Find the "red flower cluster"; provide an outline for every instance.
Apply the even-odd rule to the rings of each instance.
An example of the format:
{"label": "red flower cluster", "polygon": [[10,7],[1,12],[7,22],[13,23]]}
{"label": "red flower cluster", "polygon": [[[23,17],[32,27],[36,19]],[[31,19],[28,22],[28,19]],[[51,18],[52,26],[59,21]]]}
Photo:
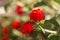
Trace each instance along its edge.
{"label": "red flower cluster", "polygon": [[23,11],[21,6],[17,6],[16,9],[17,14],[20,15],[24,14],[24,11]]}
{"label": "red flower cluster", "polygon": [[[21,23],[18,21],[14,21],[12,24],[12,28],[14,29],[18,29],[18,28],[22,29],[20,31],[24,34],[32,34],[34,30],[33,24],[30,22],[26,22],[21,28],[20,27]],[[45,19],[45,15],[43,11],[39,9],[36,9],[35,11],[34,9],[30,15],[30,19],[38,22],[44,19]],[[21,7],[19,6],[18,5],[17,10],[20,10]]]}
{"label": "red flower cluster", "polygon": [[[19,21],[14,21],[13,23],[12,21],[11,27],[14,29],[19,29],[20,27],[20,31],[24,34],[32,34],[34,30],[34,26],[31,22],[27,22],[24,24],[23,25],[21,28],[21,22]],[[30,19],[37,22],[41,21],[41,20],[45,19],[45,15],[43,11],[39,9],[36,9],[35,11],[34,9],[30,15]],[[4,27],[2,31],[3,33],[3,35],[8,36],[9,35],[9,31],[7,27]],[[20,6],[17,6],[17,7],[16,11],[17,9],[18,14],[22,14],[23,13]],[[1,40],[9,40],[9,38],[4,38]]]}
{"label": "red flower cluster", "polygon": [[33,25],[31,22],[26,22],[21,28],[21,32],[24,34],[32,34],[34,30]]}
{"label": "red flower cluster", "polygon": [[45,15],[43,11],[39,9],[36,9],[35,11],[34,9],[30,15],[30,19],[38,22],[44,19],[45,19]]}
{"label": "red flower cluster", "polygon": [[14,21],[12,24],[12,28],[15,29],[21,28],[20,27],[21,25],[20,21]]}
{"label": "red flower cluster", "polygon": [[2,32],[4,36],[8,36],[9,34],[9,29],[6,27],[5,26],[2,30]]}

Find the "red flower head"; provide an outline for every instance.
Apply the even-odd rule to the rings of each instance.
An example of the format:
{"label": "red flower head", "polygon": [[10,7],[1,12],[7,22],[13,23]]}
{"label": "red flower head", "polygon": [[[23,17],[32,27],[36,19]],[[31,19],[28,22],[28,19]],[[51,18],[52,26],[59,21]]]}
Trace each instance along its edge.
{"label": "red flower head", "polygon": [[21,28],[20,27],[21,25],[20,21],[14,21],[12,24],[12,28],[15,29]]}
{"label": "red flower head", "polygon": [[31,22],[26,22],[21,28],[21,32],[24,34],[32,34],[34,30],[33,25]]}
{"label": "red flower head", "polygon": [[43,11],[39,9],[36,9],[35,11],[34,9],[30,15],[30,19],[38,22],[45,19],[45,15]]}
{"label": "red flower head", "polygon": [[21,6],[17,6],[16,9],[17,14],[20,15],[24,14],[24,11],[23,11]]}
{"label": "red flower head", "polygon": [[9,29],[6,27],[5,26],[2,30],[2,32],[4,36],[8,36],[9,34]]}
{"label": "red flower head", "polygon": [[10,40],[10,39],[5,37],[3,38],[1,39],[3,40]]}

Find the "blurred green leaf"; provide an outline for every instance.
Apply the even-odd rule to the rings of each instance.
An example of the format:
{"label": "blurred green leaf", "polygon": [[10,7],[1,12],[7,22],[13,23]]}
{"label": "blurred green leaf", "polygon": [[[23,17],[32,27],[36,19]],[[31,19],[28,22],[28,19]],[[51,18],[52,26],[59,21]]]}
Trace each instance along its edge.
{"label": "blurred green leaf", "polygon": [[31,4],[29,4],[24,5],[28,8],[32,7],[29,5]]}
{"label": "blurred green leaf", "polygon": [[37,2],[41,2],[43,0],[34,0]]}
{"label": "blurred green leaf", "polygon": [[0,23],[0,39],[3,35],[2,34],[2,25]]}
{"label": "blurred green leaf", "polygon": [[12,40],[17,40],[17,38],[18,36],[11,35],[10,38],[12,38]]}
{"label": "blurred green leaf", "polygon": [[48,5],[42,1],[43,2],[38,2],[33,6],[36,7],[44,5]]}
{"label": "blurred green leaf", "polygon": [[51,30],[57,30],[59,26],[58,21],[57,23],[56,18],[53,18],[49,20],[46,20],[44,26],[46,27],[43,27]]}
{"label": "blurred green leaf", "polygon": [[51,37],[46,40],[59,40],[59,37],[57,36],[51,36]]}
{"label": "blurred green leaf", "polygon": [[60,14],[58,14],[56,18],[56,20],[60,26]]}
{"label": "blurred green leaf", "polygon": [[11,2],[10,2],[4,6],[5,10],[6,12],[9,6],[10,6]]}
{"label": "blurred green leaf", "polygon": [[37,40],[38,31],[34,31],[32,36],[34,40]]}
{"label": "blurred green leaf", "polygon": [[53,0],[55,1],[60,4],[60,0]]}

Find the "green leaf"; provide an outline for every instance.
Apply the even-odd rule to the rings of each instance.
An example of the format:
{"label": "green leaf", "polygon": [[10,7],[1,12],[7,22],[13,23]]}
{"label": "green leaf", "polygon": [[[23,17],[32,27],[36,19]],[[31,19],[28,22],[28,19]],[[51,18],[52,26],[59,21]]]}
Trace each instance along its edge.
{"label": "green leaf", "polygon": [[3,35],[2,34],[2,25],[0,23],[0,39]]}
{"label": "green leaf", "polygon": [[57,30],[59,26],[58,21],[57,23],[56,18],[53,18],[49,20],[46,20],[44,25],[45,27],[44,28],[52,30]]}
{"label": "green leaf", "polygon": [[53,0],[55,1],[60,4],[60,0]]}
{"label": "green leaf", "polygon": [[10,38],[12,38],[12,40],[17,40],[18,36],[11,35]]}
{"label": "green leaf", "polygon": [[37,2],[41,2],[43,0],[34,0]]}
{"label": "green leaf", "polygon": [[34,40],[37,40],[38,31],[34,31],[32,36]]}
{"label": "green leaf", "polygon": [[57,36],[51,36],[51,37],[46,40],[59,40],[59,37]]}
{"label": "green leaf", "polygon": [[42,1],[43,2],[38,2],[33,6],[36,7],[44,5],[48,5]]}
{"label": "green leaf", "polygon": [[21,32],[17,30],[13,30],[12,33],[17,36],[22,36],[22,33]]}
{"label": "green leaf", "polygon": [[28,4],[24,5],[28,8],[30,8],[30,4]]}
{"label": "green leaf", "polygon": [[5,10],[6,12],[9,6],[10,6],[11,2],[10,2],[4,6]]}
{"label": "green leaf", "polygon": [[43,24],[45,23],[45,20],[41,20],[40,23]]}

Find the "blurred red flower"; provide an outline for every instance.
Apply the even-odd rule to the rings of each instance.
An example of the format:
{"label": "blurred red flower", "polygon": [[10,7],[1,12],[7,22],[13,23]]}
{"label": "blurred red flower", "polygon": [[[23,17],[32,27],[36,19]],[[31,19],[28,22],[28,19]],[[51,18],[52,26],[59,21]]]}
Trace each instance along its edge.
{"label": "blurred red flower", "polygon": [[21,24],[20,21],[16,21],[12,22],[12,27],[13,29],[17,29],[20,28]]}
{"label": "blurred red flower", "polygon": [[2,30],[2,32],[4,36],[8,36],[9,34],[9,29],[6,27],[5,26]]}
{"label": "blurred red flower", "polygon": [[7,38],[5,37],[0,40],[10,40],[10,38]]}
{"label": "blurred red flower", "polygon": [[16,9],[17,14],[20,15],[24,14],[24,11],[23,11],[21,6],[17,6]]}

